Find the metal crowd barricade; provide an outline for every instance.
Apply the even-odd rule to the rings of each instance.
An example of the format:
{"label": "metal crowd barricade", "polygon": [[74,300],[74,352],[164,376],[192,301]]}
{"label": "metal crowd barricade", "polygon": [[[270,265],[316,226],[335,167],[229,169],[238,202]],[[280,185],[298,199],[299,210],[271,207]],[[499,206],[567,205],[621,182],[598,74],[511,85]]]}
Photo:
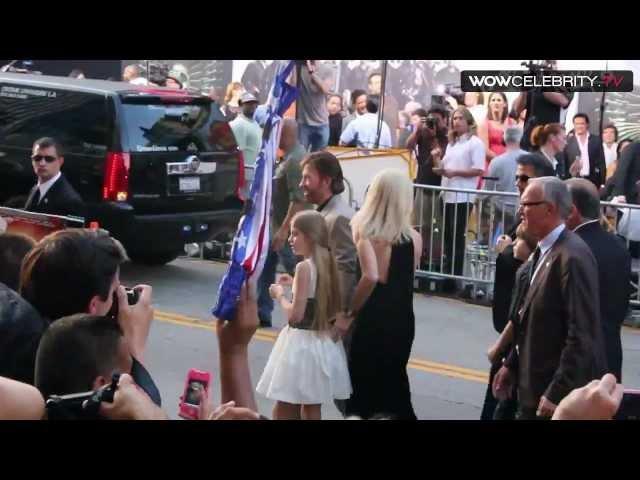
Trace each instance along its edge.
{"label": "metal crowd barricade", "polygon": [[[495,273],[495,241],[499,235],[509,230],[516,218],[518,201],[518,194],[514,192],[500,192],[492,190],[461,189],[415,184],[414,216],[417,229],[423,236],[423,254],[420,268],[416,272],[417,278],[436,279],[453,279],[472,287],[471,294],[473,298],[483,297],[487,299],[491,299]],[[454,195],[454,207],[449,207],[449,216],[447,222],[447,209],[443,197],[448,193]],[[462,271],[457,274],[455,270],[456,260],[460,255],[464,256],[462,263]],[[472,202],[464,202],[469,199],[468,195],[476,196]],[[467,211],[465,203],[473,205]],[[460,240],[459,236],[464,236],[464,241]],[[466,217],[459,221],[461,215]],[[463,246],[459,250],[456,246]]]}

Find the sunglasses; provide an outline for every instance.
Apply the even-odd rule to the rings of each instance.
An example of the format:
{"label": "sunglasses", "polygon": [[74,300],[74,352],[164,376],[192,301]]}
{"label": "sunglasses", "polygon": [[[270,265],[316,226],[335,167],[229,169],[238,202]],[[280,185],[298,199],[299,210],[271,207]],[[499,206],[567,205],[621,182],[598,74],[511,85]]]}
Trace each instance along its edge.
{"label": "sunglasses", "polygon": [[515,181],[517,182],[521,181],[519,182],[527,183],[531,177],[530,177],[526,175],[516,175],[515,177]]}
{"label": "sunglasses", "polygon": [[44,159],[46,163],[51,163],[57,160],[57,157],[48,155],[35,155],[33,156],[32,157],[32,161],[36,163],[38,163]]}

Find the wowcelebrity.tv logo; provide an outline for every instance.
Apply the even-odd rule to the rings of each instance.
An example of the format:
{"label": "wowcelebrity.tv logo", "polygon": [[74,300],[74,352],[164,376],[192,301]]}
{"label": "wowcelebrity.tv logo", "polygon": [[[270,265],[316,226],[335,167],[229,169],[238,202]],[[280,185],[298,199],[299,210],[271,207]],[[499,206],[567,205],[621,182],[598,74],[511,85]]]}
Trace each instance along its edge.
{"label": "wowcelebrity.tv logo", "polygon": [[461,89],[465,92],[476,92],[480,91],[487,92],[499,91],[506,92],[518,92],[539,89],[543,91],[596,92],[631,92],[633,88],[633,71],[568,71],[547,70],[538,72],[522,71],[461,71]]}

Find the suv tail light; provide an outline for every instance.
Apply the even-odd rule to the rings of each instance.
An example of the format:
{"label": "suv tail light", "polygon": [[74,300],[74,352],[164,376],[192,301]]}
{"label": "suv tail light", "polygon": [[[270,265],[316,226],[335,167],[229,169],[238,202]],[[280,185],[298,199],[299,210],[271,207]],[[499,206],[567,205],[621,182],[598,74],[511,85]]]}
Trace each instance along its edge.
{"label": "suv tail light", "polygon": [[244,191],[245,183],[245,165],[243,152],[238,151],[238,171],[236,189],[236,195],[240,200],[244,201],[245,199]]}
{"label": "suv tail light", "polygon": [[128,200],[129,193],[129,180],[130,158],[129,153],[115,152],[108,152],[105,165],[105,170],[103,188],[102,200],[123,202]]}

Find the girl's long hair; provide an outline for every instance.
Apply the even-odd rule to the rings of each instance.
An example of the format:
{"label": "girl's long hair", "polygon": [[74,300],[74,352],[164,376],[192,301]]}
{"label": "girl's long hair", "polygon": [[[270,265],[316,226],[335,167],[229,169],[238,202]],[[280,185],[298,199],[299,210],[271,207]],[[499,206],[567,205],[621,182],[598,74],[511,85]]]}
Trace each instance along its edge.
{"label": "girl's long hair", "polygon": [[399,169],[385,169],[375,176],[367,193],[363,207],[353,217],[351,224],[363,239],[375,239],[384,240],[392,244],[398,243],[403,239],[411,238],[410,234],[413,205],[413,186],[407,174]]}
{"label": "girl's long hair", "polygon": [[317,276],[315,298],[315,311],[312,329],[318,331],[326,331],[330,328],[329,320],[337,314],[341,307],[341,297],[340,280],[335,259],[330,250],[328,229],[324,217],[315,210],[307,210],[297,213],[292,222],[292,226],[305,235],[312,245],[312,251],[311,258],[317,270]]}

